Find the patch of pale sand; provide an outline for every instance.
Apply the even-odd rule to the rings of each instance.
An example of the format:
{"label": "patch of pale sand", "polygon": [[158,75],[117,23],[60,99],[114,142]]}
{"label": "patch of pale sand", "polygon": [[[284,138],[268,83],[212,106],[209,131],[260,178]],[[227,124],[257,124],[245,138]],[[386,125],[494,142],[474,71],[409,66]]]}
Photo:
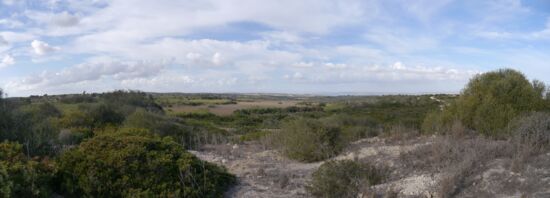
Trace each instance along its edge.
{"label": "patch of pale sand", "polygon": [[405,178],[399,180],[378,185],[373,187],[380,189],[393,189],[394,191],[399,193],[400,197],[431,197],[434,193],[432,191],[437,183],[439,177],[438,175],[432,176],[428,174],[422,175],[416,175]]}
{"label": "patch of pale sand", "polygon": [[482,173],[482,178],[485,180],[490,180],[491,178],[492,177],[504,174],[504,173],[508,171],[501,165],[498,166],[494,168],[491,168]]}
{"label": "patch of pale sand", "polygon": [[428,196],[431,194],[431,190],[437,182],[435,178],[431,176],[427,175],[421,175],[417,176],[413,176],[400,180],[400,181],[397,186],[401,186],[401,193],[408,196],[424,195]]}
{"label": "patch of pale sand", "polygon": [[400,146],[371,146],[362,148],[358,150],[348,152],[344,154],[338,156],[333,159],[338,160],[345,160],[362,159],[374,156],[383,155],[387,155],[391,157],[399,157],[402,153],[411,151],[421,146],[427,145],[430,144],[429,141],[428,143]]}
{"label": "patch of pale sand", "polygon": [[192,150],[188,150],[188,152],[189,152],[197,157],[202,160],[213,163],[220,164],[220,165],[223,164],[224,158],[216,155],[212,153],[196,151]]}

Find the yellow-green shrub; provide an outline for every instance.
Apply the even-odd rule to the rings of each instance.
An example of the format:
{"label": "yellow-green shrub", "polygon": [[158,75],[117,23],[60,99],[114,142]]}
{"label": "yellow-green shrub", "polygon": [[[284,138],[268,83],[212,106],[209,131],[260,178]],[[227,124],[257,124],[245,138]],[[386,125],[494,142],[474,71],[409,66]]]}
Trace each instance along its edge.
{"label": "yellow-green shrub", "polygon": [[282,130],[278,135],[278,140],[284,154],[293,159],[308,162],[323,160],[336,155],[342,150],[345,145],[344,141],[341,135],[340,129],[334,126],[330,126],[330,123],[324,123],[318,120],[303,118],[298,118],[284,123]]}
{"label": "yellow-green shrub", "polygon": [[458,99],[443,111],[440,118],[434,118],[435,114],[428,116],[425,121],[425,126],[428,130],[436,119],[441,119],[442,124],[447,126],[451,124],[456,120],[460,121],[467,127],[475,130],[482,134],[493,136],[503,136],[506,130],[504,130],[510,121],[520,114],[526,112],[535,111],[544,108],[544,101],[543,97],[544,91],[544,85],[537,81],[531,82],[520,72],[510,69],[502,69],[485,73],[476,76],[470,80]]}
{"label": "yellow-green shrub", "polygon": [[8,198],[13,197],[49,197],[52,192],[51,183],[55,171],[54,164],[49,162],[48,160],[36,161],[28,158],[23,152],[22,145],[17,143],[4,142],[0,144],[0,197],[4,197]]}
{"label": "yellow-green shrub", "polygon": [[225,190],[235,182],[235,178],[222,168],[210,163],[202,161],[184,150],[182,146],[176,143],[170,138],[161,138],[144,130],[136,129],[124,129],[113,132],[105,132],[83,142],[76,149],[70,150],[62,154],[58,161],[61,184],[64,193],[73,196],[102,197],[133,197],[137,196],[154,197],[221,197]]}

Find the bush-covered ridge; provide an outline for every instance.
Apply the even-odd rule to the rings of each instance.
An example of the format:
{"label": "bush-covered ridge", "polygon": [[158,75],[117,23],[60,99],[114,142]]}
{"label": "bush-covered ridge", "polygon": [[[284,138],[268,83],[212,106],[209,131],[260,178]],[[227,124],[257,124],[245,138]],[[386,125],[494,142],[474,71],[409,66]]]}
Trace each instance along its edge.
{"label": "bush-covered ridge", "polygon": [[200,160],[186,151],[179,145],[169,138],[161,138],[144,130],[136,129],[123,129],[103,133],[82,143],[75,149],[70,150],[62,154],[58,161],[60,179],[62,183],[62,189],[70,195],[84,195],[94,197],[123,197],[144,196],[149,197],[153,196],[170,197],[219,197],[235,182],[235,178],[220,167]]}
{"label": "bush-covered ridge", "polygon": [[[503,144],[514,161],[513,169],[521,169],[522,163],[550,149],[548,118],[550,103],[544,82],[530,81],[521,73],[507,68],[478,75],[472,79],[458,97],[451,95],[314,97],[305,99],[296,106],[281,108],[257,108],[236,110],[231,115],[221,116],[204,111],[190,112],[166,112],[151,94],[133,91],[117,91],[111,93],[0,99],[0,141],[8,141],[1,144],[0,163],[0,192],[7,197],[68,196],[109,197],[158,196],[220,197],[236,180],[223,168],[201,161],[184,149],[201,149],[206,144],[230,146],[246,142],[259,142],[263,148],[275,149],[293,161],[316,162],[338,158],[350,148],[350,142],[369,137],[379,136],[383,141],[399,141],[422,134],[438,134],[451,143],[434,144],[435,150],[427,151],[444,163],[439,168],[455,171],[444,181],[448,184],[440,189],[443,194],[456,195],[463,186],[469,185],[464,178],[472,176],[471,170],[481,158],[485,164]],[[338,169],[346,169],[358,176],[365,174],[368,179],[379,178],[367,173],[376,169],[358,161],[325,163],[314,176],[311,184],[321,186],[311,193],[323,198],[331,195],[344,184],[353,197],[363,185],[376,182],[355,178]],[[239,103],[239,96],[206,96],[194,95],[192,99],[210,103],[221,99]],[[507,143],[484,146],[478,145],[495,139]],[[178,95],[170,95],[170,99],[179,100]],[[475,155],[463,154],[477,150]]]}
{"label": "bush-covered ridge", "polygon": [[0,99],[0,135],[0,140],[10,142],[0,143],[0,194],[4,197],[50,197],[56,195],[72,197],[133,197],[137,196],[194,197],[220,197],[235,182],[235,178],[223,168],[200,160],[185,150],[200,133],[207,133],[202,126],[190,126],[175,118],[166,116],[162,108],[146,93],[131,91],[117,91],[100,95],[94,95],[76,104],[61,100],[56,100],[56,96],[27,99]]}

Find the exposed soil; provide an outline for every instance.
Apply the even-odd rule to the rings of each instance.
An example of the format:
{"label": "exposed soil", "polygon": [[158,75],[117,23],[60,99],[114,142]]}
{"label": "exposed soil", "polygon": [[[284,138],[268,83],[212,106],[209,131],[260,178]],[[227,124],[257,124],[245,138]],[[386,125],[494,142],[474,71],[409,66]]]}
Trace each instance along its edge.
{"label": "exposed soil", "polygon": [[[325,162],[309,163],[302,163],[285,158],[281,154],[274,150],[265,149],[257,143],[248,143],[239,145],[209,145],[198,151],[191,151],[201,159],[225,166],[232,173],[238,177],[240,183],[227,193],[226,197],[242,197],[246,198],[267,197],[284,198],[289,197],[309,197],[305,189],[311,174]],[[389,192],[393,192],[399,197],[441,197],[437,192],[437,186],[446,173],[431,172],[411,167],[401,155],[424,146],[429,146],[434,141],[434,137],[421,137],[413,139],[395,142],[377,138],[364,139],[353,143],[340,155],[333,159],[337,160],[350,159],[371,162],[378,166],[385,166],[389,172],[388,177],[385,183],[371,187],[369,196],[380,197]],[[513,172],[510,167],[512,159],[496,159],[489,162],[479,174],[472,176],[469,182],[472,185],[464,186],[455,197],[550,197],[550,152],[536,157],[527,162],[521,171]]]}

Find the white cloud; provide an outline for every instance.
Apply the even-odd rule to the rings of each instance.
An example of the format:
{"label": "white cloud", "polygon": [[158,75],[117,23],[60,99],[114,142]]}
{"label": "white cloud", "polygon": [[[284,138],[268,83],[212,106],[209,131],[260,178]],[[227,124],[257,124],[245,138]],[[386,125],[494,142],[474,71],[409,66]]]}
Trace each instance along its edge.
{"label": "white cloud", "polygon": [[138,78],[128,79],[121,81],[121,84],[128,87],[143,87],[153,89],[158,88],[164,86],[177,84],[179,86],[183,86],[190,85],[196,83],[196,80],[191,77],[192,76],[184,75],[160,75],[162,76],[158,76],[150,78]]}
{"label": "white cloud", "polygon": [[[27,67],[16,74],[4,72],[0,75],[2,79],[18,78],[10,85],[43,91],[45,87],[96,86],[110,89],[111,84],[125,87],[146,88],[170,91],[170,86],[181,84],[197,90],[209,86],[230,86],[241,87],[247,84],[266,84],[266,88],[283,86],[279,81],[290,84],[325,83],[321,86],[311,84],[304,88],[323,89],[328,83],[343,84],[402,82],[439,82],[444,80],[465,81],[471,73],[468,69],[489,62],[496,65],[520,60],[515,56],[504,57],[496,50],[487,50],[483,44],[477,45],[474,35],[495,39],[522,39],[517,44],[532,44],[533,51],[547,52],[546,46],[533,42],[550,38],[550,18],[545,28],[528,27],[533,32],[513,32],[515,25],[502,25],[521,14],[529,13],[519,0],[456,3],[465,5],[468,17],[456,18],[445,13],[449,0],[435,2],[426,0],[405,3],[397,1],[346,0],[339,1],[321,0],[292,0],[270,1],[244,0],[133,0],[104,0],[82,1],[48,0],[33,3],[31,7],[13,5],[13,13],[0,20],[0,44],[0,53],[39,63],[50,62],[44,67]],[[60,70],[46,67],[50,65],[70,65],[81,58],[107,55],[117,59],[90,60]],[[20,73],[33,74],[26,77],[17,77]],[[11,5],[17,4],[15,0],[8,0]],[[478,5],[481,9],[468,9]],[[481,54],[489,58],[480,60]],[[495,58],[503,61],[494,64]],[[461,58],[467,54],[473,58]],[[27,44],[31,42],[32,52]]]}
{"label": "white cloud", "polygon": [[0,68],[2,68],[15,64],[15,60],[14,57],[13,57],[9,55],[4,55],[4,57],[3,57],[1,62],[0,63]]}
{"label": "white cloud", "polygon": [[502,40],[506,39],[523,40],[550,40],[550,18],[548,18],[546,24],[544,28],[540,30],[529,32],[518,32],[496,31],[481,31],[476,33],[476,35],[482,38],[491,39],[495,39]]}
{"label": "white cloud", "polygon": [[222,58],[220,53],[218,52],[216,52],[212,57],[212,63],[217,66],[222,64]]}
{"label": "white cloud", "polygon": [[294,33],[292,33],[285,31],[270,31],[272,32],[268,32],[262,33],[262,34],[264,38],[265,39],[278,42],[278,41],[283,42],[294,43],[298,43],[304,41],[304,38]]}
{"label": "white cloud", "polygon": [[[153,38],[181,36],[190,34],[197,30],[212,27],[217,27],[240,22],[248,22],[261,24],[277,30],[265,34],[266,37],[287,42],[297,42],[301,40],[299,35],[303,33],[322,34],[328,33],[333,29],[345,25],[359,23],[372,16],[371,12],[364,11],[369,2],[358,0],[328,1],[308,0],[299,1],[289,0],[263,2],[254,0],[196,0],[184,1],[162,0],[153,1],[145,0],[128,1],[124,0],[114,0],[112,1],[93,1],[101,3],[85,3],[65,2],[72,8],[71,13],[63,12],[56,14],[44,11],[26,10],[25,15],[40,24],[47,24],[61,26],[65,28],[43,27],[35,31],[37,34],[54,36],[65,35],[81,35],[93,37],[113,36],[124,40],[136,42],[148,40]],[[78,28],[66,28],[77,24]]]}
{"label": "white cloud", "polygon": [[31,48],[32,47],[35,54],[40,55],[46,55],[46,54],[54,52],[60,49],[59,47],[51,46],[49,44],[42,41],[37,40],[33,40],[31,44]]}
{"label": "white cloud", "polygon": [[304,79],[304,75],[300,72],[296,72],[291,75],[288,75],[288,74],[284,76],[282,76],[286,79],[296,81]]}
{"label": "white cloud", "polygon": [[440,0],[436,1],[430,0],[418,0],[409,2],[402,4],[408,12],[421,21],[427,23],[431,21],[434,17],[433,16],[439,12],[440,12],[442,8],[443,8],[453,1],[454,0]]}
{"label": "white cloud", "polygon": [[0,46],[7,45],[9,44],[7,40],[6,41],[2,35],[0,35]]}
{"label": "white cloud", "polygon": [[192,61],[195,61],[200,59],[202,55],[198,53],[189,52],[188,54],[187,52],[186,58]]}
{"label": "white cloud", "polygon": [[394,32],[400,32],[395,30],[386,30],[382,28],[382,29],[373,30],[365,34],[364,37],[369,41],[377,44],[391,52],[398,53],[408,53],[426,50],[435,49],[439,44],[437,39],[433,37],[421,36],[417,36],[412,33],[408,33],[405,31],[400,31],[401,33],[397,34]]}
{"label": "white cloud", "polygon": [[25,78],[9,83],[11,88],[18,90],[25,89],[36,89],[48,87],[86,82],[91,82],[99,80],[106,80],[108,79],[120,81],[139,78],[145,78],[155,76],[164,69],[167,63],[160,63],[141,61],[121,61],[107,57],[97,57],[87,61],[86,63],[79,64],[74,66],[68,67],[56,72],[45,71],[38,75],[28,76]]}
{"label": "white cloud", "polygon": [[4,31],[0,31],[0,36],[1,36],[9,43],[25,42],[31,40],[36,37],[32,34],[20,32]]}
{"label": "white cloud", "polygon": [[64,27],[68,27],[73,26],[78,24],[80,19],[76,16],[69,13],[65,11],[65,12],[60,13],[53,16],[52,19],[52,23],[57,26]]}
{"label": "white cloud", "polygon": [[8,28],[18,28],[23,26],[23,23],[19,21],[5,18],[4,19],[0,19],[0,25]]}
{"label": "white cloud", "polygon": [[[223,90],[238,83],[238,78],[226,73],[214,72],[209,72],[198,74],[175,73],[171,71],[166,70],[153,77],[134,78],[122,80],[121,84],[124,88],[133,89],[149,90],[170,92],[179,91],[193,91],[197,92],[216,91]],[[177,87],[173,86],[177,84]]]}
{"label": "white cloud", "polygon": [[331,62],[323,64],[326,65],[324,66],[330,69],[344,69],[348,67],[346,64],[340,63],[329,63]]}
{"label": "white cloud", "polygon": [[306,68],[313,67],[314,63],[312,62],[298,62],[291,65],[295,67]]}
{"label": "white cloud", "polygon": [[[244,42],[215,40],[209,39],[190,40],[171,38],[165,38],[144,44],[135,44],[114,39],[108,44],[102,40],[107,38],[89,37],[84,37],[76,40],[73,46],[69,46],[65,51],[78,54],[83,53],[108,54],[130,60],[140,59],[157,61],[168,60],[172,60],[176,63],[190,67],[204,69],[223,65],[226,68],[233,68],[247,65],[251,65],[258,71],[268,67],[276,67],[285,65],[289,65],[300,60],[301,55],[285,50],[281,50],[271,49],[270,42],[257,40]],[[220,66],[216,69],[222,69]]]}
{"label": "white cloud", "polygon": [[[372,65],[368,66],[354,65],[340,65],[332,63],[325,63],[326,69],[315,69],[315,71],[309,71],[307,77],[300,72],[297,72],[293,75],[285,75],[284,78],[295,81],[298,80],[303,83],[349,83],[376,82],[382,84],[397,82],[406,82],[425,83],[427,84],[439,81],[450,81],[465,82],[480,71],[470,70],[460,70],[452,68],[418,66],[412,67],[407,66],[401,62],[396,62],[386,66]],[[335,66],[339,70],[334,70]]]}
{"label": "white cloud", "polygon": [[17,3],[21,2],[21,0],[5,0],[1,1],[6,5],[9,5],[7,6],[13,5]]}

